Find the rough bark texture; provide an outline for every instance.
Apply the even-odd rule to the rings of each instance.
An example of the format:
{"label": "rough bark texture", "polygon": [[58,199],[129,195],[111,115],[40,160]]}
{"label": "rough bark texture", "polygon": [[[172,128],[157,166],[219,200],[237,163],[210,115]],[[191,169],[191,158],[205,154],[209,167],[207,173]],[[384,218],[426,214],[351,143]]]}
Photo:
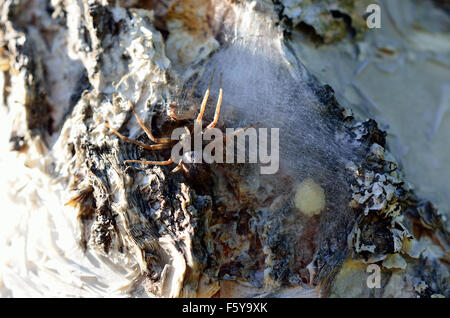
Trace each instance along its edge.
{"label": "rough bark texture", "polygon": [[[319,82],[296,52],[294,32],[298,32],[319,45],[362,40],[366,31],[364,16],[365,1],[266,1],[173,1],[7,0],[1,6],[1,92],[3,136],[8,139],[10,152],[2,156],[2,172],[9,175],[1,185],[7,196],[10,229],[3,232],[0,290],[2,295],[60,295],[73,296],[118,295],[174,297],[218,297],[241,296],[306,297],[328,296],[385,297],[448,296],[448,233],[445,218],[431,202],[420,197],[406,183],[396,161],[387,149],[386,134],[373,119],[362,120],[338,103],[332,88]],[[274,42],[243,42],[242,47],[259,45],[260,55],[250,55],[274,66],[280,77],[293,76],[297,82],[290,104],[303,103],[297,111],[281,107],[275,110],[303,124],[301,117],[307,108],[312,108],[314,121],[307,128],[315,138],[296,147],[297,130],[288,124],[280,146],[289,145],[285,155],[290,158],[298,152],[297,161],[289,159],[276,175],[260,175],[257,164],[219,164],[192,166],[184,172],[170,173],[174,166],[126,165],[123,160],[167,160],[171,150],[148,151],[120,139],[104,124],[144,143],[151,143],[136,121],[130,108],[130,100],[156,136],[169,136],[173,128],[185,126],[191,129],[204,91],[204,83],[216,66],[214,59],[236,43],[228,37],[230,29],[245,22],[246,13],[252,24],[270,25],[262,36],[275,38]],[[293,202],[299,183],[297,175],[314,178],[322,187],[327,198],[326,207],[320,214],[310,216],[300,212]],[[244,106],[232,106],[230,101],[219,124],[221,128],[251,123]],[[381,288],[370,289],[367,285],[367,264],[378,264],[381,269]],[[224,72],[224,98],[238,96],[238,89],[226,84],[228,74]],[[328,140],[335,148],[321,147],[317,140]],[[250,87],[261,83],[236,81],[232,83]],[[26,256],[13,256],[24,251]]]}

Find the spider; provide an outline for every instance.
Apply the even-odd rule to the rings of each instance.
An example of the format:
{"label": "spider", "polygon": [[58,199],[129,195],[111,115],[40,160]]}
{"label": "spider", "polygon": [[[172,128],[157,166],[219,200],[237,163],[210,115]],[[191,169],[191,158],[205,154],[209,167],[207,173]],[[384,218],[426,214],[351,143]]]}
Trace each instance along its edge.
{"label": "spider", "polygon": [[[179,140],[175,140],[168,138],[155,138],[151,132],[151,129],[146,126],[135,110],[133,103],[129,100],[129,105],[135,116],[138,123],[148,137],[154,144],[149,145],[127,137],[121,134],[107,123],[104,124],[115,134],[123,140],[134,144],[148,150],[158,150],[167,149],[173,146],[175,143],[182,142],[185,137],[191,135],[189,129],[185,126],[186,133],[181,136]],[[215,71],[212,72],[208,87],[205,93],[201,104],[199,113],[197,117],[194,121],[194,134],[204,134],[209,129],[213,128],[217,125],[223,97],[222,80],[222,73],[220,74],[219,85],[219,95],[213,120],[203,131],[202,124],[202,120],[205,110],[214,76]],[[132,163],[137,163],[149,165],[168,165],[174,163],[174,159],[172,157],[165,161],[126,160],[124,162],[125,164]],[[193,157],[191,153],[184,153],[184,159],[179,160],[176,167],[171,172],[176,172],[183,168],[187,172],[188,169],[185,161],[192,162],[189,157]],[[234,136],[257,124],[253,124],[243,128],[239,129],[230,134],[225,137],[225,140]],[[171,116],[172,119],[177,120],[176,116]]]}

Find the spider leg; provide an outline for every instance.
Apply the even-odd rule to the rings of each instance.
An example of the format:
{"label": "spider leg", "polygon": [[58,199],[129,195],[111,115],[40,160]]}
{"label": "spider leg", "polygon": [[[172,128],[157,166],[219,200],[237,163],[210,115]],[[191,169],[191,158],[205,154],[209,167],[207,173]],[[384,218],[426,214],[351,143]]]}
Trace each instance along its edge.
{"label": "spider leg", "polygon": [[181,159],[176,167],[170,172],[175,173],[178,171],[182,168],[182,159]]}
{"label": "spider leg", "polygon": [[192,97],[193,93],[194,95],[195,89],[201,77],[199,75],[195,80],[193,84],[191,89],[190,90],[187,95],[188,98]]}
{"label": "spider leg", "polygon": [[171,139],[167,138],[155,138],[151,132],[149,128],[146,127],[144,123],[135,110],[134,107],[133,103],[130,101],[129,102],[130,108],[131,108],[138,122],[138,123],[145,132],[149,139],[152,141],[156,143],[165,144],[169,144],[174,142]]}
{"label": "spider leg", "polygon": [[206,128],[207,129],[215,127],[218,121],[220,112],[223,95],[222,82],[222,73],[220,73],[220,77],[219,84],[220,88],[219,91],[219,95],[215,112],[214,119]]}
{"label": "spider leg", "polygon": [[122,139],[128,142],[132,143],[141,147],[145,149],[152,150],[158,150],[163,149],[170,148],[171,145],[169,144],[159,144],[149,145],[145,144],[133,139],[127,137],[121,134],[116,130],[110,126],[106,121],[105,124],[114,134],[115,134]]}
{"label": "spider leg", "polygon": [[173,163],[173,159],[171,157],[169,160],[165,161],[150,161],[132,160],[125,160],[124,163],[138,163],[152,165],[168,165],[172,163]]}
{"label": "spider leg", "polygon": [[204,96],[203,100],[201,104],[200,111],[196,120],[198,122],[202,120],[205,109],[210,92],[210,90],[212,83],[215,71],[214,69],[210,79],[209,84]]}
{"label": "spider leg", "polygon": [[224,138],[224,140],[227,140],[241,133],[242,133],[248,129],[255,126],[260,125],[260,122],[257,122],[240,129],[239,129],[235,131],[230,134],[226,135]]}
{"label": "spider leg", "polygon": [[257,122],[240,129],[239,129],[235,131],[230,134],[223,136],[223,139],[216,139],[209,144],[210,145],[212,146],[216,144],[217,143],[222,142],[226,143],[235,136],[241,133],[242,133],[248,129],[255,126],[260,125],[260,124],[261,123]]}

